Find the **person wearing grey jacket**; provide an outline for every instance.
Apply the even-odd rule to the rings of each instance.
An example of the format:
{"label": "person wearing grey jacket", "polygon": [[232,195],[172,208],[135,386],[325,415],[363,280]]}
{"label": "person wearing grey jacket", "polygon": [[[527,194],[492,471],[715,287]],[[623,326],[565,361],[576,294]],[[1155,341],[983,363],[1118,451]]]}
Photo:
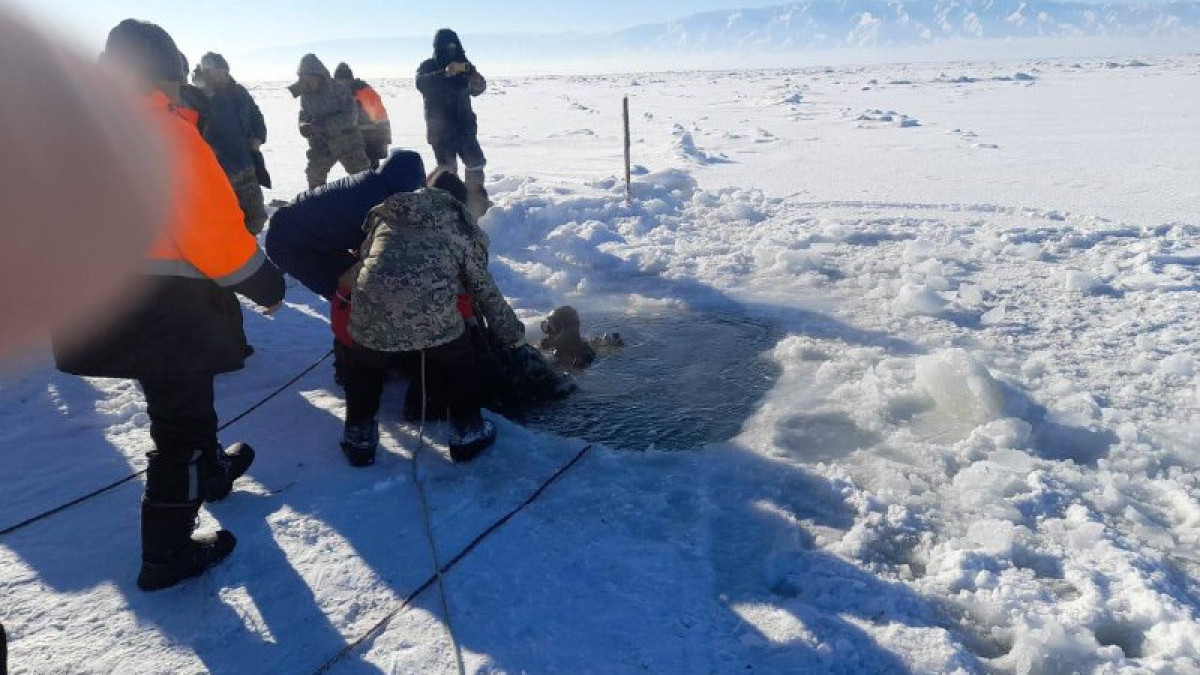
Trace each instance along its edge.
{"label": "person wearing grey jacket", "polygon": [[306,54],[301,60],[297,71],[298,81],[288,87],[293,96],[301,98],[301,109],[299,115],[299,131],[308,141],[306,176],[310,189],[325,184],[329,171],[335,163],[341,163],[348,175],[368,170],[370,166],[361,132],[358,126],[358,112],[354,97],[345,85],[333,79],[329,71],[315,54]]}

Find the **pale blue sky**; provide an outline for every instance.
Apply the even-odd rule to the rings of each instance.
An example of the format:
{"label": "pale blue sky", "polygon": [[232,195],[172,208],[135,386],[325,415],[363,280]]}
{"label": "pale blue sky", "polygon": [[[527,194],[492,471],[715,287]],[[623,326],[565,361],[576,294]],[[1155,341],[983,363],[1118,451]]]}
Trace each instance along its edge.
{"label": "pale blue sky", "polygon": [[[571,49],[574,45],[588,45],[588,41],[570,39],[506,40],[486,37],[520,32],[560,36],[571,33],[600,33],[683,18],[699,12],[788,4],[786,0],[451,0],[437,3],[402,0],[6,0],[11,4],[74,41],[86,56],[99,53],[109,29],[125,18],[133,17],[159,23],[170,32],[183,52],[194,62],[203,52],[216,51],[233,59],[238,77],[275,80],[292,78],[299,55],[313,50],[332,65],[341,60],[352,62],[357,74],[369,77],[404,77],[429,53],[432,34],[440,27],[456,28],[473,58],[486,60],[490,73],[566,72],[572,67],[634,68],[759,67],[789,63],[784,56],[753,49],[736,54],[740,60],[702,53],[657,54],[649,64],[634,51]],[[1097,46],[1103,40],[1088,38],[1088,45],[1022,46],[1033,55],[1080,54],[1113,47]],[[975,50],[986,56],[998,43],[980,43]],[[835,56],[828,51],[812,52],[810,59],[827,60]],[[839,58],[884,58],[879,53]],[[909,55],[904,58],[935,59],[941,56]],[[938,53],[945,44],[929,46]],[[910,0],[914,6],[930,0]]]}
{"label": "pale blue sky", "polygon": [[[614,30],[640,24],[660,22],[707,10],[735,8],[747,4],[742,0],[539,0],[453,0],[446,2],[421,2],[368,0],[10,0],[13,5],[83,42],[85,49],[98,50],[110,28],[124,18],[133,17],[158,22],[170,31],[186,54],[207,51],[245,52],[260,47],[282,46],[327,39],[429,35],[440,27],[452,27],[464,34],[477,33],[599,31]],[[775,3],[760,0],[747,6],[761,6]]]}

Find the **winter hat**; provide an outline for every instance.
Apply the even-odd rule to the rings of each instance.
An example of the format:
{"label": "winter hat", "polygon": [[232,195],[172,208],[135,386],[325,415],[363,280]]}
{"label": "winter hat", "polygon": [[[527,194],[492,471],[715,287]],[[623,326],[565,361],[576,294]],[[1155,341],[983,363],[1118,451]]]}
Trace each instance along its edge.
{"label": "winter hat", "polygon": [[[434,57],[438,64],[444,66],[453,61],[462,60],[466,60],[465,50],[462,45],[456,32],[450,29],[443,28],[436,32],[433,43],[434,51]],[[457,45],[457,50],[452,59],[446,48],[451,44]]]}
{"label": "winter hat", "polygon": [[437,31],[434,38],[433,46],[435,50],[440,49],[451,43],[457,44],[461,50],[461,43],[455,31],[447,28],[444,28]]}
{"label": "winter hat", "polygon": [[334,72],[334,79],[343,80],[354,80],[354,75],[349,65],[343,62],[337,65]]}
{"label": "winter hat", "polygon": [[159,25],[127,18],[111,30],[107,38],[104,50],[100,56],[100,61],[128,70],[148,81],[182,82],[183,77],[181,55],[170,35]]}
{"label": "winter hat", "polygon": [[330,78],[330,74],[327,68],[315,54],[310,53],[303,56],[297,70],[297,75],[302,77],[306,75],[316,75],[325,78]]}
{"label": "winter hat", "polygon": [[230,71],[228,63],[220,53],[208,52],[201,57],[200,64],[202,70],[217,70]]}

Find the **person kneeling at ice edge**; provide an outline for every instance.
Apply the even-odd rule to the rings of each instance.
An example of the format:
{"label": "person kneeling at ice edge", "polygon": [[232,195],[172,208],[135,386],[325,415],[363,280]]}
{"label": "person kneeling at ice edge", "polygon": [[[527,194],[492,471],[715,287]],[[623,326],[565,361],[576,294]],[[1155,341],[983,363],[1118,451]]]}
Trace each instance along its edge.
{"label": "person kneeling at ice edge", "polygon": [[387,369],[402,362],[406,352],[419,352],[416,377],[424,379],[426,395],[447,405],[451,426],[449,449],[454,462],[468,462],[493,443],[497,433],[494,423],[481,417],[481,384],[477,375],[477,357],[458,306],[458,296],[468,293],[502,343],[511,346],[523,345],[525,329],[487,271],[487,247],[479,245],[473,218],[456,198],[442,189],[426,188],[392,196],[369,212],[365,226],[367,233],[359,264],[351,271],[352,291],[349,332],[356,345],[345,353],[346,420],[341,446],[352,466],[372,465],[378,443],[378,410]]}

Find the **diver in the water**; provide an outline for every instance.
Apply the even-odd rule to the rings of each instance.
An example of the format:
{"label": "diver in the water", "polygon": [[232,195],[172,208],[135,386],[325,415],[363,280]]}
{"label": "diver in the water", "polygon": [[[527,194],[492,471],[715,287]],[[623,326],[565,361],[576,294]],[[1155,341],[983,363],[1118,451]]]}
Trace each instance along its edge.
{"label": "diver in the water", "polygon": [[597,348],[619,347],[624,345],[619,333],[608,333],[585,340],[581,334],[581,322],[577,311],[572,306],[563,306],[554,310],[540,325],[545,335],[539,344],[540,348],[551,352],[557,365],[579,369],[586,368],[594,362],[597,354]]}

